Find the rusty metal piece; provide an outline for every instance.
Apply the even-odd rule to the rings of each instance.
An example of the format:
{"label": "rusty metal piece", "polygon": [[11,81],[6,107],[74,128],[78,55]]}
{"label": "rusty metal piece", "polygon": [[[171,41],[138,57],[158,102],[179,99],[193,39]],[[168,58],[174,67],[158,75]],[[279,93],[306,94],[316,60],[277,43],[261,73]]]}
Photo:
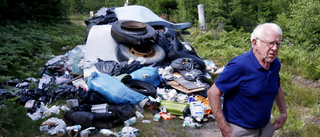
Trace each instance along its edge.
{"label": "rusty metal piece", "polygon": [[136,56],[140,57],[149,58],[154,56],[155,54],[155,53],[154,49],[150,46],[134,46],[136,47],[131,47],[130,50],[131,53]]}

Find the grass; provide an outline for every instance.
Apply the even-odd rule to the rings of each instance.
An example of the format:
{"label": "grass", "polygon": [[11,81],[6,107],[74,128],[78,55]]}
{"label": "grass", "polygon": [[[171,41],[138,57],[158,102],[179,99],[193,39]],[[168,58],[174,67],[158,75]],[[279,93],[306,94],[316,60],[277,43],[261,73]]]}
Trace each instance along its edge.
{"label": "grass", "polygon": [[83,43],[86,32],[86,27],[74,24],[69,22],[45,24],[32,21],[26,21],[25,23],[17,22],[12,21],[5,25],[0,25],[0,40],[1,44],[0,53],[0,83],[16,78],[20,79],[24,79],[30,77],[34,77],[39,76],[39,68],[43,67],[45,63],[50,57],[52,55],[60,55],[66,53],[66,50],[61,50],[62,47],[69,46],[73,48]]}
{"label": "grass", "polygon": [[[280,51],[279,56],[282,66],[280,74],[282,86],[285,93],[285,98],[288,110],[288,118],[286,123],[280,131],[279,136],[314,136],[319,135],[320,129],[319,103],[320,93],[319,87],[311,87],[300,81],[294,81],[293,79],[298,76],[302,76],[302,80],[318,80],[320,71],[320,50],[318,49],[312,52],[302,49],[284,44]],[[218,67],[225,66],[230,59],[251,49],[249,38],[250,34],[246,33],[241,30],[235,30],[231,32],[220,31],[218,32],[211,28],[206,32],[202,32],[195,28],[190,28],[191,35],[183,37],[196,49],[198,55],[204,59],[214,61]],[[61,47],[69,45],[73,48],[77,45],[82,43],[83,38],[85,34],[85,27],[77,23],[71,23],[67,24],[56,24],[51,26],[35,27],[37,28],[30,27],[24,30],[15,26],[7,26],[12,30],[19,30],[26,33],[26,30],[39,29],[35,32],[31,31],[33,35],[28,37],[35,38],[34,42],[41,41],[48,45],[52,50],[52,54],[57,55],[63,54],[67,51],[61,51]],[[39,126],[45,119],[33,121],[26,115],[26,108],[17,103],[13,100],[6,100],[6,107],[0,107],[0,135],[5,136],[48,136],[47,134],[39,131]],[[189,135],[186,128],[182,127],[182,120],[178,119],[173,119],[169,121],[164,120],[157,122],[152,121],[153,115],[149,112],[144,112],[145,119],[151,120],[150,124],[139,121],[133,126],[140,130],[140,136],[144,137],[155,136],[181,136],[188,137]],[[272,113],[273,119],[279,115],[279,112],[275,106]],[[122,126],[111,129],[115,132],[119,132]],[[75,16],[71,18],[76,20],[85,18]],[[62,112],[58,115],[52,115],[62,118]],[[56,104],[62,104],[66,102],[59,102]],[[213,79],[218,78],[215,75]],[[39,35],[38,32],[43,35]],[[43,36],[43,38],[38,37]]]}
{"label": "grass", "polygon": [[6,103],[6,107],[2,107],[0,110],[1,120],[0,127],[0,134],[4,136],[18,136],[22,137],[27,136],[35,136],[41,134],[39,130],[39,126],[44,120],[40,119],[42,120],[33,121],[26,115],[27,109],[25,108],[20,104],[16,103],[14,99],[8,99],[10,100],[6,100],[5,105]]}

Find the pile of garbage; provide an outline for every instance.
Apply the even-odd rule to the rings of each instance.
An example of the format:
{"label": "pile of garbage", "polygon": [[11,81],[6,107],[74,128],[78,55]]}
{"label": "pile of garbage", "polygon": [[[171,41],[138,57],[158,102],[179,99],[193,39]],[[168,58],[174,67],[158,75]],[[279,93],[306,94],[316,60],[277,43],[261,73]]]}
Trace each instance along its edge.
{"label": "pile of garbage", "polygon": [[[23,81],[9,81],[10,85],[20,90],[15,94],[3,89],[0,90],[1,97],[9,98],[18,97],[18,101],[28,109],[27,114],[32,120],[44,119],[48,119],[40,125],[40,131],[44,131],[51,135],[63,136],[64,135],[86,137],[97,133],[109,136],[139,136],[139,130],[131,126],[139,120],[146,124],[152,121],[167,120],[178,117],[183,119],[182,126],[197,128],[201,127],[205,117],[212,116],[206,92],[210,85],[206,82],[211,79],[210,73],[212,74],[221,72],[212,61],[206,60],[202,60],[196,53],[192,46],[178,38],[179,34],[177,29],[188,29],[188,23],[180,24],[175,24],[165,21],[159,21],[141,22],[141,20],[119,20],[121,16],[116,14],[115,8],[100,9],[106,12],[95,16],[87,19],[88,33],[90,33],[90,29],[97,25],[110,25],[112,38],[119,44],[116,49],[115,55],[118,59],[108,60],[98,58],[91,60],[86,59],[85,55],[88,48],[86,43],[78,46],[63,55],[55,56],[50,60],[48,60],[44,68],[43,75],[41,79],[30,78]],[[153,120],[148,120],[140,113],[146,110],[151,111],[154,115]],[[119,125],[124,125],[124,128],[118,133],[113,132],[109,129]],[[49,108],[47,107],[59,100],[66,101],[66,104],[58,106],[54,105]],[[58,114],[62,111],[64,114],[64,119],[60,119],[56,117],[51,117],[51,114]],[[29,89],[29,82],[36,82],[37,87],[33,89]],[[86,77],[84,73],[92,68],[96,69]],[[129,9],[146,8],[141,6],[128,6]],[[124,9],[121,6],[120,11]]]}

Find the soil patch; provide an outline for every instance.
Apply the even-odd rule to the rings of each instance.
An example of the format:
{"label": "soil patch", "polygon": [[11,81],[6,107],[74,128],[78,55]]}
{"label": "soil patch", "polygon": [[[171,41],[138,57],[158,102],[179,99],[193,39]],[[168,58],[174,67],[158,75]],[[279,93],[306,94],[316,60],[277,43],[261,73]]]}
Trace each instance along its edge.
{"label": "soil patch", "polygon": [[309,80],[305,79],[300,76],[294,76],[292,80],[292,82],[302,86],[305,86],[310,88],[314,91],[316,92],[320,92],[320,82],[315,80]]}
{"label": "soil patch", "polygon": [[217,123],[214,119],[210,119],[207,121],[202,123],[203,125],[202,127],[198,128],[189,128],[187,131],[191,137],[220,137],[222,136],[219,128]]}

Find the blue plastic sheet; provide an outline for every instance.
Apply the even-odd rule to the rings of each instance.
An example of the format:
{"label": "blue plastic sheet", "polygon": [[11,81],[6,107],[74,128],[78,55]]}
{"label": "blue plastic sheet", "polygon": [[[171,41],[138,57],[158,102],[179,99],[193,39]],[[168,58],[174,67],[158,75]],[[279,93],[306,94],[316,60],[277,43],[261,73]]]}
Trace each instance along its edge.
{"label": "blue plastic sheet", "polygon": [[99,92],[104,98],[108,100],[109,103],[118,104],[125,104],[129,103],[134,105],[138,103],[143,100],[146,96],[137,92],[134,91],[125,85],[121,82],[110,75],[96,72],[92,72],[90,76],[88,78],[88,88],[89,90],[93,90]]}
{"label": "blue plastic sheet", "polygon": [[162,82],[163,82],[162,78],[159,74],[157,68],[149,66],[147,67],[143,67],[139,69],[134,71],[131,73],[129,74],[132,76],[132,80],[136,80],[144,82],[154,86],[155,87],[159,86],[161,83]]}

